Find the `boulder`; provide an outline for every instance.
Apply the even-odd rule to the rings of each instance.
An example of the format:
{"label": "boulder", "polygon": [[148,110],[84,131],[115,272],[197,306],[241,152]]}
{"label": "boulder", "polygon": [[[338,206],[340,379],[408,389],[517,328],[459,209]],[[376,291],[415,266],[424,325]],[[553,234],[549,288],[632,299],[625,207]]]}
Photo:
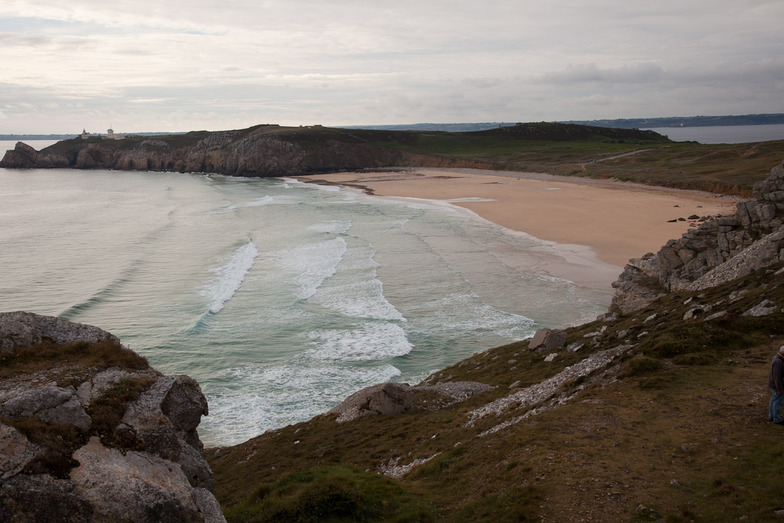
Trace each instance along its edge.
{"label": "boulder", "polygon": [[[147,452],[128,451],[124,453],[117,449],[104,447],[96,436],[73,455],[80,465],[71,472],[71,480],[76,497],[87,500],[93,509],[92,519],[106,521],[205,521],[204,513],[215,513],[215,506],[200,507],[198,503],[204,503],[205,498],[196,495],[180,466],[153,453]],[[218,505],[213,496],[207,504]]]}
{"label": "boulder", "polygon": [[119,344],[119,338],[99,328],[70,321],[62,318],[47,316],[21,311],[0,313],[0,356],[12,354],[15,349],[39,344],[46,340],[61,344],[83,341],[90,343],[109,341]]}
{"label": "boulder", "polygon": [[529,342],[529,350],[534,350],[538,352],[551,352],[563,348],[567,338],[566,332],[562,330],[539,328]]}
{"label": "boulder", "polygon": [[327,415],[337,415],[336,421],[340,423],[354,420],[367,415],[390,415],[400,413],[413,406],[414,392],[408,384],[387,382],[365,388],[351,395],[339,405],[329,411]]}
{"label": "boulder", "polygon": [[[49,317],[19,312],[0,314],[0,342],[6,351],[6,365],[14,365],[17,349],[48,341],[47,348],[36,370],[23,371],[24,366],[0,377],[0,521],[123,521],[144,522],[175,521],[225,521],[212,491],[213,475],[207,463],[197,431],[202,416],[208,413],[207,403],[197,382],[187,376],[166,376],[148,367],[138,368],[136,359],[125,365],[122,358],[103,365],[91,359],[88,367],[72,358],[58,357],[57,350],[72,351],[71,343],[86,342],[84,349],[90,351],[90,344],[110,340],[118,351],[127,351],[113,335],[98,328]],[[112,354],[101,344],[93,354]]]}

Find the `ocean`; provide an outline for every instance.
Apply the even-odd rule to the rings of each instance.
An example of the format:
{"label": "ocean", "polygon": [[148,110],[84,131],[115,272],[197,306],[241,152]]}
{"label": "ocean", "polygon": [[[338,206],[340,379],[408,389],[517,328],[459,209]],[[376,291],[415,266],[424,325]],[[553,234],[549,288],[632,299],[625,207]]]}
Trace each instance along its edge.
{"label": "ocean", "polygon": [[766,125],[711,126],[697,127],[667,127],[650,129],[662,135],[668,136],[672,141],[695,141],[705,144],[719,144],[724,143],[728,144],[778,140],[784,140],[784,124],[770,124]]}
{"label": "ocean", "polygon": [[[188,374],[200,382],[211,410],[198,429],[205,446],[233,445],[274,428],[306,420],[329,409],[357,390],[386,380],[417,383],[431,373],[484,350],[531,336],[536,329],[580,323],[606,311],[612,289],[591,289],[523,267],[512,260],[560,256],[558,246],[494,225],[463,209],[442,204],[375,197],[353,189],[312,184],[289,178],[240,178],[192,173],[0,169],[0,311],[22,310],[58,316],[107,329],[165,374]],[[14,143],[0,143],[3,151]]]}

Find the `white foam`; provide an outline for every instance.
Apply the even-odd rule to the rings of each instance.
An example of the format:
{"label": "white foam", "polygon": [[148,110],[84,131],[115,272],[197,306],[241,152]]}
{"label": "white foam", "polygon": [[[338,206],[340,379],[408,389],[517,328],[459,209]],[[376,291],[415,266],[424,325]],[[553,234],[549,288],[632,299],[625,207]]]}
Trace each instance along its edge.
{"label": "white foam", "polygon": [[440,330],[444,332],[485,332],[489,331],[499,335],[514,338],[518,338],[532,329],[536,325],[533,320],[524,316],[503,311],[482,302],[474,294],[451,294],[428,304],[433,313],[433,317],[437,320],[437,327],[433,326],[433,330]]}
{"label": "white foam", "polygon": [[209,310],[213,313],[218,313],[224,308],[224,304],[231,299],[242,284],[246,275],[254,264],[255,259],[258,255],[258,251],[255,245],[251,241],[237,249],[225,265],[209,270],[218,276],[205,290],[204,294],[210,298]]}
{"label": "white foam", "polygon": [[230,213],[235,211],[237,207],[233,203],[222,208],[210,212],[207,214],[225,214]]}
{"label": "white foam", "polygon": [[384,295],[382,283],[377,279],[376,268],[380,266],[374,259],[376,251],[372,246],[366,244],[349,247],[336,269],[334,276],[326,283],[318,288],[316,292],[309,298],[311,302],[333,310],[349,317],[388,320],[406,321],[403,315],[388,301]]}
{"label": "white foam", "polygon": [[292,249],[281,251],[274,255],[274,259],[280,267],[296,272],[293,280],[300,286],[299,299],[306,300],[313,296],[325,280],[334,274],[347,249],[346,241],[342,238],[338,237],[326,241],[305,245]]}
{"label": "white foam", "polygon": [[359,389],[375,384],[393,380],[400,376],[400,371],[392,365],[383,365],[375,367],[344,367],[330,363],[324,364],[311,360],[296,360],[286,364],[272,367],[244,366],[228,370],[220,381],[231,384],[205,391],[210,407],[210,416],[204,418],[200,427],[201,438],[206,446],[238,444],[262,433],[266,430],[304,421],[328,410]]}
{"label": "white foam", "polygon": [[274,198],[268,195],[266,195],[260,198],[244,204],[244,207],[259,207],[268,205],[274,202]]}
{"label": "white foam", "polygon": [[355,328],[351,329],[321,329],[310,332],[308,335],[314,348],[307,351],[306,356],[318,360],[353,361],[365,361],[380,360],[392,357],[403,356],[411,352],[413,346],[409,341],[404,330],[396,323],[364,321]]}
{"label": "white foam", "polygon": [[317,232],[337,234],[344,234],[348,232],[352,225],[352,220],[333,220],[331,221],[325,222],[309,226],[305,229]]}
{"label": "white foam", "polygon": [[320,289],[312,296],[311,301],[351,317],[376,319],[406,321],[405,317],[384,297],[382,283],[375,278],[375,270],[369,278],[341,285],[332,285]]}

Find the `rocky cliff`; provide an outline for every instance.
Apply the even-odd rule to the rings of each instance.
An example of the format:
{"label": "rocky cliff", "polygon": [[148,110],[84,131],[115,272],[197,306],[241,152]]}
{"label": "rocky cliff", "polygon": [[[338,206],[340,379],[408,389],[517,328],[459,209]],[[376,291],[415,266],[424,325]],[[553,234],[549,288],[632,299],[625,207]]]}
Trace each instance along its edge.
{"label": "rocky cliff", "polygon": [[121,345],[116,337],[97,328],[55,318],[22,312],[0,313],[0,521],[119,521],[148,522],[171,521],[225,521],[212,491],[213,477],[196,430],[202,415],[207,415],[207,403],[197,383],[187,376],[165,376],[150,367],[144,359]]}
{"label": "rocky cliff", "polygon": [[698,228],[689,230],[679,239],[670,241],[656,253],[649,253],[628,263],[620,277],[613,285],[616,291],[611,308],[626,313],[638,310],[668,291],[695,291],[715,286],[784,260],[784,163],[773,168],[768,178],[754,185],[752,200],[739,203],[734,215],[720,217],[701,224]]}
{"label": "rocky cliff", "polygon": [[286,176],[322,172],[400,166],[465,167],[490,167],[487,163],[441,157],[402,150],[401,145],[411,145],[412,134],[399,132],[350,130],[321,128],[289,128],[272,125],[264,125],[242,130],[213,132],[193,132],[182,135],[170,135],[151,138],[134,137],[121,140],[113,140],[93,138],[85,140],[79,138],[60,142],[40,151],[20,142],[2,158],[0,167],[13,168],[65,168],[134,170],[214,173],[237,176]]}

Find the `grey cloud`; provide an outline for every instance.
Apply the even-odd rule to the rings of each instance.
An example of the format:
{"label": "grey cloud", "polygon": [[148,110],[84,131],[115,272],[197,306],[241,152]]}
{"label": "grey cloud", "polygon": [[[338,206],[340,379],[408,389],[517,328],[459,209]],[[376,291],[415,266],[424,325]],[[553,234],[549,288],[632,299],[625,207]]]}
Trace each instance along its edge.
{"label": "grey cloud", "polygon": [[538,83],[551,84],[575,84],[598,83],[625,84],[648,83],[657,81],[663,78],[665,72],[660,66],[650,63],[630,64],[615,68],[601,68],[594,63],[588,64],[571,64],[561,71],[547,73],[535,79]]}

